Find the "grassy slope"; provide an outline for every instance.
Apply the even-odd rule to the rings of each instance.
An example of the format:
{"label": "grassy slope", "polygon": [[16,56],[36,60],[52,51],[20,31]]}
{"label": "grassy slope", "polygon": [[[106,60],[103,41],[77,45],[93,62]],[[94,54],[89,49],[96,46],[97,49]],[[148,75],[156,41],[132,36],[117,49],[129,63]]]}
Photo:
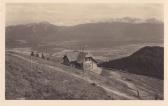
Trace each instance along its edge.
{"label": "grassy slope", "polygon": [[136,51],[136,52],[129,56],[113,60],[112,60],[105,62],[104,62],[99,65],[106,68],[110,68],[121,69],[121,70],[136,74],[149,76],[150,77],[156,77],[154,78],[164,79],[164,61],[164,53],[163,47],[155,46],[146,46],[142,48]]}
{"label": "grassy slope", "polygon": [[135,88],[139,91],[140,95],[140,98],[143,99],[154,99],[155,96],[158,95],[159,99],[163,99],[164,98],[163,95],[164,90],[163,89],[163,82],[164,84],[163,80],[142,75],[138,75],[130,73],[125,72],[125,73],[121,71],[116,70],[112,69],[114,70],[104,70],[103,75],[104,76],[105,76],[114,80],[115,79],[117,78],[115,77],[120,77],[120,79],[121,79],[126,83],[127,83],[130,88]]}
{"label": "grassy slope", "polygon": [[30,64],[18,58],[7,55],[6,58],[6,99],[17,99],[21,98],[28,99],[114,99],[104,91],[101,87],[97,87],[96,85],[93,85],[83,80],[72,77],[60,72],[54,71],[56,70],[47,69],[41,65],[37,66],[33,66],[32,70],[28,69],[30,68]]}
{"label": "grassy slope", "polygon": [[[100,87],[96,85],[90,84],[90,83],[78,78],[74,78],[73,76],[70,76],[60,72],[44,67],[44,64],[49,64],[47,65],[59,67],[66,71],[70,73],[74,73],[80,76],[81,76],[82,72],[79,70],[69,67],[50,61],[46,61],[36,58],[32,58],[42,64],[40,65],[33,65],[33,71],[30,71],[29,66],[30,68],[30,63],[28,63],[18,58],[7,55],[6,60],[6,98],[9,99],[25,98],[26,99],[126,99],[118,96],[108,92],[108,94],[106,91]],[[127,95],[136,96],[137,92],[134,91],[138,89],[141,97],[138,99],[154,99],[154,94],[158,94],[162,97],[160,98],[163,99],[163,80],[160,80],[148,77],[133,74],[114,71],[104,70],[102,76],[98,76],[93,74],[88,74],[87,77],[95,82],[99,84],[103,84],[103,86],[107,86],[114,90],[118,92],[121,92],[127,94]],[[130,90],[130,84],[134,86],[131,86],[134,90]],[[21,55],[28,58],[30,57],[28,56],[27,56]]]}

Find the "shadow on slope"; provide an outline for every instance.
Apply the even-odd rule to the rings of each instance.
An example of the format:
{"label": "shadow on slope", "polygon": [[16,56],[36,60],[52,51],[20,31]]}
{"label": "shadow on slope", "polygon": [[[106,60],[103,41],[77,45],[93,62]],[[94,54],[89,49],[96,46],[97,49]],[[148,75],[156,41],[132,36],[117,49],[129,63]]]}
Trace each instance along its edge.
{"label": "shadow on slope", "polygon": [[148,46],[144,47],[139,50],[131,55],[127,57],[121,58],[122,59],[111,60],[107,62],[100,63],[99,66],[106,68],[111,68],[118,69],[132,73],[143,75],[144,75],[161,79],[163,79],[164,73],[164,63],[163,65],[164,59],[164,52],[163,47],[156,46],[150,47],[151,46]]}

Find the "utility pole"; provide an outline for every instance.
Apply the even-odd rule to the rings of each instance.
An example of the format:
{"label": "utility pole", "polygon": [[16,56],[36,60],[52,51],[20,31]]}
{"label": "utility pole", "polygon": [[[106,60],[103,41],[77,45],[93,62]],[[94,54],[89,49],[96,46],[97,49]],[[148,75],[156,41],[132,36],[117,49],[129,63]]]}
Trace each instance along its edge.
{"label": "utility pole", "polygon": [[30,54],[30,71],[32,71],[32,58]]}

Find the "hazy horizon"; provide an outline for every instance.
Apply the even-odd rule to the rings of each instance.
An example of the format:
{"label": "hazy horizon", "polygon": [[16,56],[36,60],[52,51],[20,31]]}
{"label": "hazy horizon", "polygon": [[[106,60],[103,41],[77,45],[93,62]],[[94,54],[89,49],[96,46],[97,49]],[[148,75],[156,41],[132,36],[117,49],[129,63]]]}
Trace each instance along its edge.
{"label": "hazy horizon", "polygon": [[25,4],[20,3],[18,4],[14,3],[14,4],[11,3],[6,5],[6,26],[13,25],[22,24],[35,23],[44,22],[48,22],[55,25],[62,26],[71,26],[75,25],[88,23],[103,22],[109,22],[116,19],[127,17],[145,20],[153,18],[155,19],[163,22],[163,5],[159,4],[102,4],[97,3],[91,4],[93,3],[87,4],[65,4],[67,3],[45,4],[36,3],[30,4],[31,3]]}

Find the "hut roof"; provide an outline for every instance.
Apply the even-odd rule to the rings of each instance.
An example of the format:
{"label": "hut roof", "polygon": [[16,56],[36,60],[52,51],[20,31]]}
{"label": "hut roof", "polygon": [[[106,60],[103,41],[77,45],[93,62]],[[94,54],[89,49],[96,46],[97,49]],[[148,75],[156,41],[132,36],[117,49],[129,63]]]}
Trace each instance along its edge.
{"label": "hut roof", "polygon": [[96,62],[93,58],[93,56],[92,55],[85,52],[73,51],[71,52],[67,52],[66,55],[69,61],[72,62],[77,61],[75,62],[82,63],[84,61],[85,57],[90,57]]}
{"label": "hut roof", "polygon": [[79,53],[77,52],[70,52],[66,53],[66,55],[68,59],[70,62],[74,61],[78,61],[77,60]]}

